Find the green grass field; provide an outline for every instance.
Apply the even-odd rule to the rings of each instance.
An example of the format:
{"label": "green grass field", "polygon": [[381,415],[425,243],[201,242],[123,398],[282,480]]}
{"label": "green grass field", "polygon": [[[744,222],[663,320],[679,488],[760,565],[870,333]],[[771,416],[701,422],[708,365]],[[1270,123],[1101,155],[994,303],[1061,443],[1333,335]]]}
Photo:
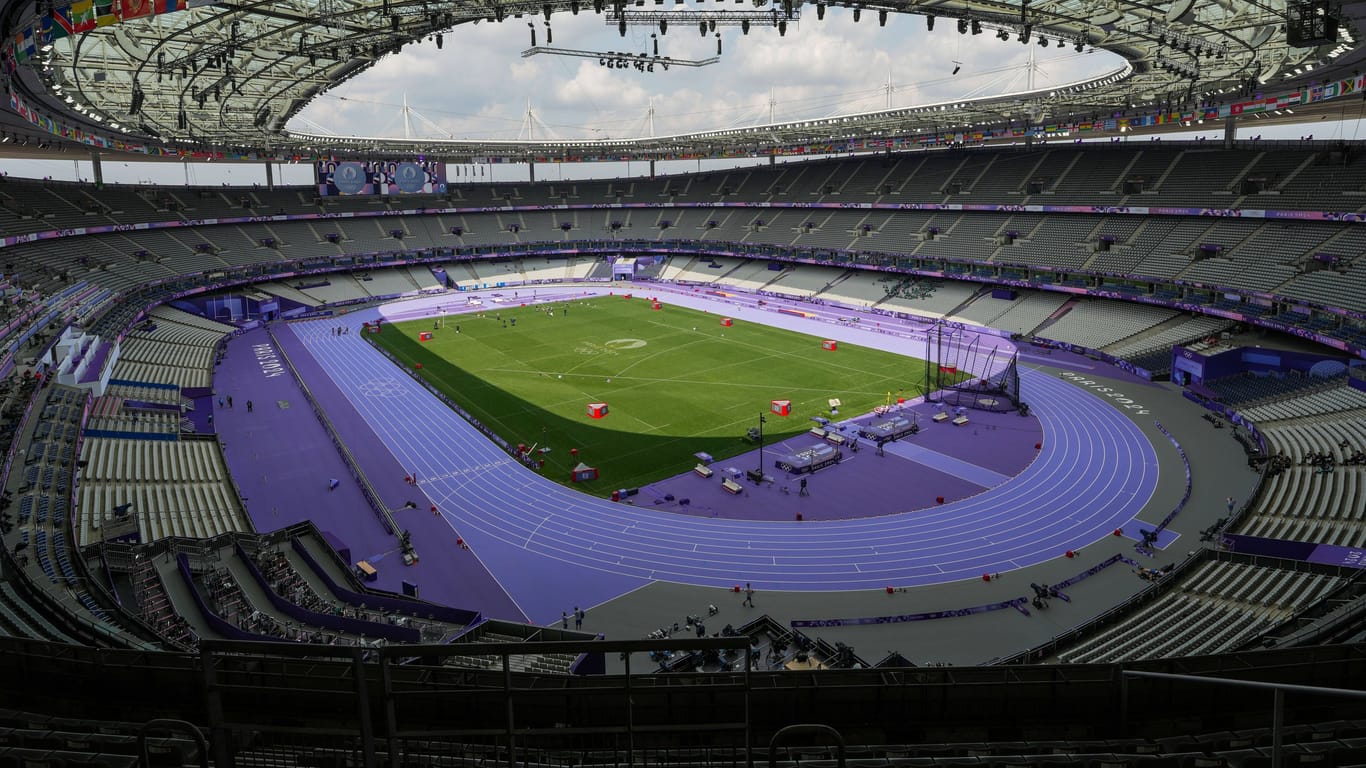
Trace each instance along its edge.
{"label": "green grass field", "polygon": [[[573,448],[579,449],[579,459],[601,470],[598,481],[574,486],[599,496],[618,488],[635,487],[688,470],[696,463],[693,454],[703,450],[720,460],[756,447],[745,436],[765,413],[765,443],[771,443],[809,430],[812,416],[829,415],[828,399],[839,398],[845,415],[865,413],[893,396],[919,394],[925,371],[921,360],[842,343],[835,352],[822,350],[820,338],[741,321],[723,328],[718,315],[667,305],[655,312],[647,300],[603,297],[580,301],[511,308],[488,306],[483,316],[448,317],[432,341],[418,342],[418,332],[433,330],[433,319],[388,325],[381,334],[367,337],[392,353],[409,369],[418,361],[424,366],[418,373],[509,442],[548,446],[545,474],[568,485]],[[792,415],[784,418],[767,412],[772,399],[792,400]],[[608,402],[611,413],[600,420],[587,416],[587,403]]]}

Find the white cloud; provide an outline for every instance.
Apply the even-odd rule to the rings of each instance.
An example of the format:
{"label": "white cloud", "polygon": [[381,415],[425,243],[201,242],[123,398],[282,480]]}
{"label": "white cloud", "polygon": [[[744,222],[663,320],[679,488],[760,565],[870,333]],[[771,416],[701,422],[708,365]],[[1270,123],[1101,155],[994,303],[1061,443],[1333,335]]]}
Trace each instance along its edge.
{"label": "white cloud", "polygon": [[[941,18],[934,32],[926,32],[923,17],[890,13],[886,26],[880,28],[876,12],[866,11],[857,25],[848,9],[830,7],[821,22],[810,5],[782,37],[771,24],[754,24],[748,36],[735,27],[722,28],[721,62],[707,67],[672,67],[651,73],[603,68],[596,59],[543,55],[521,58],[519,53],[531,44],[531,23],[541,45],[547,44],[544,17],[509,18],[503,23],[466,24],[445,33],[443,50],[430,41],[408,46],[309,106],[302,115],[339,134],[402,136],[401,103],[405,93],[413,110],[460,138],[516,138],[529,100],[536,117],[562,138],[624,137],[643,134],[650,97],[654,98],[656,134],[750,125],[768,121],[770,94],[775,101],[771,112],[779,121],[884,109],[888,76],[893,84],[892,105],[897,107],[1026,89],[1029,54],[1037,56],[1036,87],[1045,87],[1116,67],[1119,59],[1103,52],[1079,56],[1074,50],[998,41],[990,34],[959,36],[951,20]],[[672,25],[663,36],[653,27],[629,27],[625,38],[602,17],[585,10],[577,16],[556,13],[550,21],[556,47],[590,51],[626,51],[650,54],[657,39],[661,56],[696,60],[716,56],[715,34],[700,35],[696,26]],[[956,60],[964,64],[958,76],[950,75]],[[424,126],[422,135],[438,135]]]}

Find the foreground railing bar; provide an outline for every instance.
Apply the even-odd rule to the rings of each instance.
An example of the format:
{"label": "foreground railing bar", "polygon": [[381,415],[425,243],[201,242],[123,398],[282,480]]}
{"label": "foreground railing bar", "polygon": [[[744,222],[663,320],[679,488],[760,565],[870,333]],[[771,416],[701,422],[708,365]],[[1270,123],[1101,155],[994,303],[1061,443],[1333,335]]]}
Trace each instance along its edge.
{"label": "foreground railing bar", "polygon": [[1288,692],[1366,699],[1366,691],[1361,690],[1311,686],[1298,684],[1278,683],[1196,675],[1152,672],[1133,670],[1121,670],[1121,675],[1128,677],[1147,678],[1221,685],[1271,691],[1277,690]]}
{"label": "foreground railing bar", "polygon": [[1272,723],[1271,768],[1283,768],[1284,723],[1284,699],[1286,692],[1343,698],[1366,699],[1366,691],[1295,684],[1266,682],[1228,678],[1131,670],[1121,670],[1121,728],[1128,733],[1129,681],[1133,678],[1164,680],[1176,682],[1216,685],[1272,692]]}
{"label": "foreground railing bar", "polygon": [[[636,734],[659,734],[701,732],[744,731],[745,725],[734,722],[709,722],[693,724],[665,724],[649,726],[632,726]],[[411,739],[472,736],[504,736],[507,732],[505,727],[486,728],[399,730],[392,734],[391,738]],[[575,735],[612,735],[628,733],[628,726],[593,726],[568,729],[556,727],[517,728],[515,732],[520,736],[559,736],[568,733]],[[278,732],[286,732],[287,729],[274,728]],[[249,724],[241,727],[251,728]]]}
{"label": "foreground railing bar", "polygon": [[[516,656],[579,652],[642,653],[666,649],[687,651],[706,650],[747,649],[751,640],[747,636],[650,640],[554,640],[518,643],[461,643],[438,645],[391,645],[366,650],[368,654],[395,659],[439,657],[455,655],[478,656]],[[345,647],[279,642],[236,641],[205,638],[201,643],[201,649],[222,657],[245,656],[274,656],[297,660],[350,659],[352,646]]]}

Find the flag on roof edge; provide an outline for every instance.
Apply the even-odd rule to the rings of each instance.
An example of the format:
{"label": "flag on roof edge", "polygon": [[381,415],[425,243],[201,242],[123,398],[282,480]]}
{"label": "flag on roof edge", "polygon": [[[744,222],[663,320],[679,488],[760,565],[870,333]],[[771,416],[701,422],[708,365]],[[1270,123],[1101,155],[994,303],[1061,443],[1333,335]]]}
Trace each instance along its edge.
{"label": "flag on roof edge", "polygon": [[95,0],[96,27],[103,27],[118,23],[120,19],[117,14],[118,6],[118,0]]}
{"label": "flag on roof edge", "polygon": [[96,26],[96,18],[93,0],[78,0],[71,4],[69,11],[72,23],[72,29],[77,33],[93,30]]}

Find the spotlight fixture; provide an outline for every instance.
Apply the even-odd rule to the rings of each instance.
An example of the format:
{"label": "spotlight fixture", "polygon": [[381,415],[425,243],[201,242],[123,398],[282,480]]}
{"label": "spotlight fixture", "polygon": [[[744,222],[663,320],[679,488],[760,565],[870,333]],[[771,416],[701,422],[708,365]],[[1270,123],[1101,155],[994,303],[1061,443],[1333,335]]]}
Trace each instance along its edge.
{"label": "spotlight fixture", "polygon": [[964,34],[968,33],[969,23],[967,19],[958,19],[957,23],[957,27],[959,34]]}
{"label": "spotlight fixture", "polygon": [[1200,79],[1200,74],[1198,66],[1198,62],[1194,65],[1178,60],[1165,57],[1160,57],[1155,61],[1155,65],[1160,69],[1187,79],[1196,80]]}
{"label": "spotlight fixture", "polygon": [[1023,44],[1027,44],[1030,40],[1032,32],[1032,24],[1024,24],[1020,36],[1020,42]]}
{"label": "spotlight fixture", "polygon": [[817,20],[824,20],[826,7],[824,3],[817,3],[816,7],[817,11]]}
{"label": "spotlight fixture", "polygon": [[933,31],[935,24],[935,15],[926,15],[926,23],[927,31]]}
{"label": "spotlight fixture", "polygon": [[787,29],[787,24],[786,20],[780,20],[777,26],[778,32],[779,30],[780,37],[785,37]]}
{"label": "spotlight fixture", "polygon": [[667,20],[668,19],[662,18],[659,21],[659,34],[664,36],[667,32],[668,25]]}
{"label": "spotlight fixture", "polygon": [[855,6],[853,13],[853,19],[855,23],[859,22],[861,18],[861,6]]}
{"label": "spotlight fixture", "polygon": [[951,74],[954,75],[958,74],[962,67],[961,62],[955,60],[953,61],[954,67]]}
{"label": "spotlight fixture", "polygon": [[748,35],[750,31],[750,21],[747,19],[742,19],[741,23],[742,35]]}
{"label": "spotlight fixture", "polygon": [[974,19],[970,21],[971,29],[971,34],[976,35],[981,34],[982,28],[980,20]]}
{"label": "spotlight fixture", "polygon": [[888,11],[882,8],[879,12],[879,27],[885,27],[887,21]]}

